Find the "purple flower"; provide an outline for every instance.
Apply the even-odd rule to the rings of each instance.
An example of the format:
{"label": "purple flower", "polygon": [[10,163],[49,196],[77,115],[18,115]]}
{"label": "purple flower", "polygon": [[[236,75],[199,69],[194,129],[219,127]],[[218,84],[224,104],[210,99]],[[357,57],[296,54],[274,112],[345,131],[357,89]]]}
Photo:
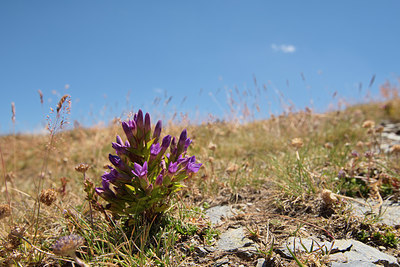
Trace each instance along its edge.
{"label": "purple flower", "polygon": [[132,173],[136,176],[140,178],[141,178],[147,177],[148,170],[147,169],[147,162],[146,162],[142,165],[144,166],[140,166],[138,163],[134,163],[134,170],[132,170]]}
{"label": "purple flower", "polygon": [[182,165],[182,166],[186,167],[186,166],[188,163],[190,159],[189,157],[184,157],[181,155],[180,155],[177,160],[177,163]]}
{"label": "purple flower", "polygon": [[120,136],[117,135],[116,140],[117,141],[112,143],[112,147],[117,151],[115,152],[119,155],[128,153],[127,152],[127,149],[130,145],[128,140],[127,140],[124,145],[123,141]]}
{"label": "purple flower", "polygon": [[103,179],[102,182],[102,187],[99,187],[95,188],[96,193],[107,199],[114,198],[116,198],[115,194],[109,187],[110,182],[107,180]]}
{"label": "purple flower", "polygon": [[162,156],[168,148],[170,145],[171,141],[171,137],[172,136],[168,135],[164,137],[162,141],[160,155]]}
{"label": "purple flower", "polygon": [[122,127],[125,133],[125,134],[131,145],[135,146],[136,142],[136,138],[135,137],[137,133],[137,127],[136,122],[132,120],[128,120],[127,122],[122,122]]}
{"label": "purple flower", "polygon": [[168,169],[168,174],[173,175],[178,171],[178,162],[174,162],[176,163],[170,163]]}
{"label": "purple flower", "polygon": [[161,150],[161,147],[159,143],[155,143],[157,144],[152,144],[150,148],[150,154],[153,156],[157,156]]}
{"label": "purple flower", "polygon": [[155,183],[156,186],[158,186],[162,185],[163,181],[163,175],[161,172],[157,177]]}
{"label": "purple flower", "polygon": [[153,163],[155,159],[156,160],[157,157],[161,150],[161,147],[159,143],[155,143],[157,144],[152,144],[150,148],[150,155],[149,164],[151,165],[152,161]]}
{"label": "purple flower", "polygon": [[177,158],[183,153],[186,152],[187,149],[191,142],[192,141],[188,138],[187,137],[187,131],[188,130],[184,129],[181,134],[178,141],[177,145],[176,142],[175,136],[172,140],[171,147],[171,152],[172,158],[170,158],[174,161]]}
{"label": "purple flower", "polygon": [[122,160],[121,161],[120,157],[112,155],[113,154],[109,154],[109,159],[112,164],[119,169],[124,170],[126,170],[126,166]]}
{"label": "purple flower", "polygon": [[111,168],[110,172],[105,172],[102,176],[102,180],[105,180],[112,183],[116,181],[119,175],[118,171],[112,168]]}
{"label": "purple flower", "polygon": [[186,168],[188,174],[193,173],[199,172],[198,171],[202,165],[201,163],[195,163],[196,159],[195,160],[195,156],[191,156],[193,157],[190,157],[187,165]]}
{"label": "purple flower", "polygon": [[187,149],[192,142],[193,141],[189,138],[187,139],[186,139],[184,147],[184,150],[186,153]]}
{"label": "purple flower", "polygon": [[124,145],[123,141],[119,135],[117,135],[116,138],[117,145],[118,144],[122,146]]}
{"label": "purple flower", "polygon": [[338,173],[338,178],[341,179],[342,179],[346,177],[346,174],[344,170],[342,168]]}

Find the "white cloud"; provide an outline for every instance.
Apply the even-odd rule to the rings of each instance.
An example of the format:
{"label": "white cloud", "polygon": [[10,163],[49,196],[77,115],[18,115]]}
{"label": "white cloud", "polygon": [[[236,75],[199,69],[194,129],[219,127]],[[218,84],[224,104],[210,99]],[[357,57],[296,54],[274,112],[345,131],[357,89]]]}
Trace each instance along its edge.
{"label": "white cloud", "polygon": [[294,45],[290,45],[282,44],[280,45],[272,44],[271,47],[274,51],[286,53],[294,53],[296,51],[296,47]]}

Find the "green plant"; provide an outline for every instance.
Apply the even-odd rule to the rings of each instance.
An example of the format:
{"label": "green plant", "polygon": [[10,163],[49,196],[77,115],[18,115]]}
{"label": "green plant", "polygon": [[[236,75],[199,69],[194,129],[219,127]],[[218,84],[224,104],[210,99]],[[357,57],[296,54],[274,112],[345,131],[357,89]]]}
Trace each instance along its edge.
{"label": "green plant", "polygon": [[[151,127],[150,116],[147,112],[144,117],[140,109],[131,121],[122,122],[122,127],[128,140],[124,143],[122,139],[118,136],[112,146],[118,155],[109,155],[109,159],[113,166],[108,166],[110,171],[105,173],[102,177],[102,187],[96,188],[96,192],[104,199],[108,202],[107,209],[111,210],[113,214],[124,217],[128,217],[138,215],[146,217],[150,222],[156,214],[161,214],[169,208],[170,197],[183,186],[182,181],[199,170],[201,164],[196,162],[195,156],[189,157],[186,153],[187,149],[191,142],[187,135],[186,129],[181,132],[179,139],[172,138],[169,134],[162,139],[161,146],[158,142],[160,138],[162,123],[158,121],[151,136]],[[169,147],[170,153],[165,154]]]}

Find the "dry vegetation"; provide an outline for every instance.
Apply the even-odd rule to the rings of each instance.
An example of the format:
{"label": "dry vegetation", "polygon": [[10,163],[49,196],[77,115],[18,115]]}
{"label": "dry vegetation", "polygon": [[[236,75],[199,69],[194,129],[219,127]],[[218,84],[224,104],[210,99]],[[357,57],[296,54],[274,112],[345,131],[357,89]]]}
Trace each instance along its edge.
{"label": "dry vegetation", "polygon": [[[247,226],[249,236],[260,246],[259,257],[266,257],[278,265],[294,265],[295,261],[280,258],[274,249],[291,235],[317,235],[327,239],[350,237],[360,240],[360,228],[366,233],[380,232],[389,237],[369,244],[387,247],[387,252],[396,255],[397,242],[400,235],[399,229],[394,229],[378,224],[376,218],[357,218],[350,214],[347,197],[378,198],[399,197],[399,154],[382,154],[379,149],[379,123],[384,120],[399,121],[400,101],[391,85],[381,87],[388,90],[385,101],[349,107],[345,110],[316,115],[310,110],[291,112],[262,121],[256,121],[240,124],[236,120],[186,126],[193,143],[189,152],[204,164],[198,174],[186,181],[188,187],[180,191],[173,206],[162,220],[155,223],[137,222],[132,225],[124,225],[107,213],[89,206],[83,186],[84,176],[95,184],[100,185],[104,167],[108,162],[107,155],[114,152],[110,145],[116,134],[123,134],[118,120],[107,128],[77,128],[66,131],[59,131],[63,116],[67,114],[68,98],[54,112],[49,135],[9,135],[0,137],[3,176],[0,212],[0,264],[13,266],[71,266],[72,262],[97,266],[183,266],[196,260],[190,244],[191,237],[198,235],[204,244],[212,245],[218,237],[218,231],[208,223],[201,208],[226,203],[235,204],[252,203],[243,215],[233,218],[232,222]],[[298,255],[298,261],[311,265],[326,264],[323,255]],[[59,247],[62,242],[75,245],[78,257],[70,251],[64,253]],[[249,266],[254,266],[255,260],[236,257],[231,260]],[[170,125],[162,132],[177,135],[182,126]],[[76,171],[75,167],[82,163],[88,164],[89,168],[86,172]],[[364,176],[367,182],[359,183],[351,180],[356,176]],[[70,234],[76,235],[55,245],[57,239]],[[214,261],[205,259],[201,265],[212,266]]]}

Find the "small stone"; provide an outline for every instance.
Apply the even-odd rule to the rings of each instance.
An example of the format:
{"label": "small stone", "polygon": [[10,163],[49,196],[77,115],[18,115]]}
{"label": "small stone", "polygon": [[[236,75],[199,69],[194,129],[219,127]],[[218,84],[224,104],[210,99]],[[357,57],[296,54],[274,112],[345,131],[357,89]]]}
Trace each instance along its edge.
{"label": "small stone", "polygon": [[210,253],[217,251],[216,250],[216,248],[211,246],[205,246],[204,249],[208,251]]}
{"label": "small stone", "polygon": [[208,251],[202,247],[195,247],[195,252],[196,252],[198,256],[204,256],[208,254]]}
{"label": "small stone", "polygon": [[248,248],[240,248],[236,251],[236,255],[241,258],[246,260],[250,260],[254,257],[257,252],[257,251],[254,247],[250,247]]}
{"label": "small stone", "polygon": [[219,267],[229,263],[229,258],[227,257],[223,257],[225,258],[222,258],[216,261],[214,265],[214,267]]}
{"label": "small stone", "polygon": [[266,260],[264,258],[260,258],[258,259],[257,260],[256,267],[265,267],[266,265]]}

